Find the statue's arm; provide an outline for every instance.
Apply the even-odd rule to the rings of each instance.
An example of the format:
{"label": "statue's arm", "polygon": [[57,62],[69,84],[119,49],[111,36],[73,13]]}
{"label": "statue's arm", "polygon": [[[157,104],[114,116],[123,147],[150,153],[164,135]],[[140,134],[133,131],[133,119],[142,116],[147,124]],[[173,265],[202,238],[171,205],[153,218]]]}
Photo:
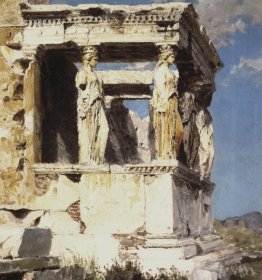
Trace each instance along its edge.
{"label": "statue's arm", "polygon": [[82,90],[83,92],[86,89],[87,85],[87,79],[86,72],[82,70],[81,70],[77,73],[76,80],[76,84],[77,88]]}

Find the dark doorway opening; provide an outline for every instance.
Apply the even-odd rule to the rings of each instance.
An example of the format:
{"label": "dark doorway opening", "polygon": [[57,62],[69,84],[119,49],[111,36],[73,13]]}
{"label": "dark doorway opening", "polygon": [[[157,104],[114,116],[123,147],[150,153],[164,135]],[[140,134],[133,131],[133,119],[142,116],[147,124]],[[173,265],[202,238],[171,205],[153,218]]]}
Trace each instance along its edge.
{"label": "dark doorway opening", "polygon": [[77,71],[77,69],[73,62],[60,50],[57,51],[54,50],[46,52],[45,58],[42,63],[41,72],[41,109],[42,131],[42,162],[47,163],[61,162],[62,163],[78,163],[78,149],[77,116],[77,90],[75,86],[75,78]]}

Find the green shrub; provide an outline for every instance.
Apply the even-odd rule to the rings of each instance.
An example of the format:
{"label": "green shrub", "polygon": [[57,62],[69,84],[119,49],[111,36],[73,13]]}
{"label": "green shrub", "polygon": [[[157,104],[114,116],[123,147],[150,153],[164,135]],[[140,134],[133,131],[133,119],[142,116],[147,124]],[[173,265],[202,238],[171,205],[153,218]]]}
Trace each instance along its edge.
{"label": "green shrub", "polygon": [[220,223],[217,221],[215,221],[214,224],[215,229],[220,236],[222,236],[226,243],[232,244],[232,243],[239,247],[245,251],[262,251],[262,235],[255,232],[251,229],[244,227],[246,226],[242,223],[238,224],[240,225],[235,225],[230,222],[230,221],[224,226]]}

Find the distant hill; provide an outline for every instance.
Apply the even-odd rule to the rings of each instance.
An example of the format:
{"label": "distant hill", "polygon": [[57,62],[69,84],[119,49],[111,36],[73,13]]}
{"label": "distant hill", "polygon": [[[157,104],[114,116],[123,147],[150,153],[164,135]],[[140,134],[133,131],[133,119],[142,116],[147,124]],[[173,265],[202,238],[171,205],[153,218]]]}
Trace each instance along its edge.
{"label": "distant hill", "polygon": [[222,236],[226,243],[233,244],[241,248],[246,252],[254,252],[258,253],[261,258],[262,256],[262,212],[252,212],[241,216],[229,218],[221,221],[216,219],[214,222],[214,228],[218,235]]}
{"label": "distant hill", "polygon": [[235,225],[239,225],[244,222],[244,223],[247,229],[248,228],[253,230],[257,233],[258,233],[262,234],[262,213],[260,212],[250,212],[252,213],[248,213],[241,216],[233,217],[225,219],[220,221],[223,226],[232,222],[234,226]]}

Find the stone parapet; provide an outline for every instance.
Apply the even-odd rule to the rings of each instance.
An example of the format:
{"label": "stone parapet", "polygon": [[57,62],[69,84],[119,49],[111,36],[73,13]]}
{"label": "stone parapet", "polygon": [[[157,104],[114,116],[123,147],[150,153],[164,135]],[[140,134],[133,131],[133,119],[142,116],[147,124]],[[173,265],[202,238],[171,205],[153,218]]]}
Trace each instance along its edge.
{"label": "stone parapet", "polygon": [[[89,234],[131,234],[137,231],[141,231],[155,235],[174,234],[179,238],[191,235],[195,236],[208,234],[212,232],[211,204],[210,197],[215,185],[207,180],[201,180],[197,173],[184,167],[177,162],[172,164],[132,165],[105,165],[96,167],[85,165],[38,164],[34,166],[35,178],[35,200],[28,205],[32,209],[47,209],[51,210],[66,209],[72,204],[79,200],[80,206],[80,213],[79,222],[87,226],[85,232]],[[96,222],[99,216],[99,223]]]}
{"label": "stone parapet", "polygon": [[215,184],[207,179],[202,179],[198,173],[186,167],[182,164],[175,160],[173,161],[166,161],[155,163],[154,162],[146,164],[137,164],[115,165],[106,164],[97,166],[84,164],[70,164],[48,163],[43,163],[35,164],[33,170],[36,175],[46,174],[44,175],[53,174],[61,175],[64,174],[75,175],[90,174],[101,174],[105,173],[112,174],[132,174],[149,175],[169,174],[193,184],[196,188],[204,189],[209,191],[213,191]]}

